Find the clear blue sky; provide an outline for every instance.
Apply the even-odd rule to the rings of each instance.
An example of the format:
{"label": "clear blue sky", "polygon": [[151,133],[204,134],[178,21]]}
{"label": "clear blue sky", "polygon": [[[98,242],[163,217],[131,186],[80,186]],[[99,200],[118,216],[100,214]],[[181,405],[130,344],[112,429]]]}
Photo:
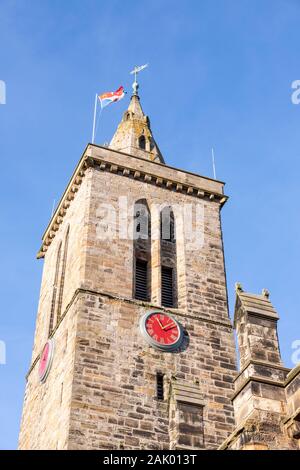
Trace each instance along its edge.
{"label": "clear blue sky", "polygon": [[[69,0],[0,0],[0,78],[7,84],[7,105],[0,105],[1,207],[1,302],[0,339],[7,344],[7,366],[0,365],[0,449],[16,448],[26,372],[29,366],[43,261],[35,259],[43,231],[50,217],[53,199],[58,200],[86,144],[91,138],[92,111],[95,92],[113,90],[122,84],[130,91],[132,78],[128,73],[135,64],[151,63],[149,69],[142,74],[140,93],[144,110],[150,116],[154,134],[168,164],[212,177],[210,149],[215,148],[217,176],[226,182],[226,192],[231,198],[222,211],[229,294],[232,315],[235,282],[240,280],[247,291],[258,292],[265,286],[271,291],[271,298],[281,317],[279,328],[282,353],[286,365],[291,367],[292,341],[300,339],[299,316],[299,240],[300,107],[291,103],[291,82],[300,78],[300,0],[126,0]],[[122,102],[105,108],[96,142],[102,143],[110,139],[128,103],[130,92]]]}

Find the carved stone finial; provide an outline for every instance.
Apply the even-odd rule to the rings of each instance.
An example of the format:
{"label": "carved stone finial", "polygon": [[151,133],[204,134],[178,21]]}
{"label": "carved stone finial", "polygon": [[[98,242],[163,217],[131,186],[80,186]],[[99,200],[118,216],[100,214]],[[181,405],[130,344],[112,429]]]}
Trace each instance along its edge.
{"label": "carved stone finial", "polygon": [[268,299],[270,295],[269,291],[267,290],[269,289],[264,289],[266,288],[262,289],[262,295],[266,298]]}
{"label": "carved stone finial", "polygon": [[243,292],[242,284],[238,282],[236,282],[235,285],[235,291],[238,292]]}

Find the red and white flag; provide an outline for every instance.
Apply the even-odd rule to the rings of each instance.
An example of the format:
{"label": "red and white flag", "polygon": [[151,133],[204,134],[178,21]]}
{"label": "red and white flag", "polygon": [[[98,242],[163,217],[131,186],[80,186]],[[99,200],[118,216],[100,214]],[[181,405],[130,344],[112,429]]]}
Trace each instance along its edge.
{"label": "red and white flag", "polygon": [[103,108],[112,103],[121,100],[125,95],[124,87],[120,85],[119,89],[114,92],[107,92],[98,96],[99,99],[101,104],[101,108]]}

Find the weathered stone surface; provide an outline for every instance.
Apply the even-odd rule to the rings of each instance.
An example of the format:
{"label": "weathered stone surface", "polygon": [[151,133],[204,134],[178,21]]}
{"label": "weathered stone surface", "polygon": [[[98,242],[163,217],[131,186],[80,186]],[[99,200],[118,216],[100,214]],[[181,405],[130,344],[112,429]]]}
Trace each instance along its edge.
{"label": "weathered stone surface", "polygon": [[153,161],[164,162],[162,155],[154,139],[150,126],[150,120],[143,112],[138,95],[132,95],[128,110],[124,113],[123,118],[116,131],[110,144],[110,148],[123,151],[123,152]]}
{"label": "weathered stone surface", "polygon": [[[254,450],[274,450],[278,449],[295,450],[299,448],[300,430],[298,423],[300,419],[300,383],[299,379],[300,373],[299,366],[290,371],[282,366],[280,355],[276,324],[278,316],[271,304],[268,296],[256,296],[252,294],[241,293],[241,287],[238,285],[235,318],[235,322],[241,354],[240,359],[241,370],[235,381],[235,392],[233,400],[237,427],[230,437],[222,444],[221,449]],[[261,352],[263,361],[259,358],[257,352]]]}
{"label": "weathered stone surface", "polygon": [[[149,160],[134,157],[106,148],[90,146],[87,151],[94,155],[94,161],[90,160],[80,183],[44,255],[44,267],[31,368],[28,376],[19,445],[20,449],[120,449],[217,448],[233,430],[233,409],[230,398],[233,392],[233,381],[236,371],[233,333],[228,314],[226,286],[220,216],[220,200],[206,197],[207,192],[223,193],[222,183],[178,170]],[[203,234],[203,242],[190,248],[184,231],[185,225],[174,209],[176,232],[176,250],[165,247],[163,259],[176,259],[177,289],[177,308],[170,310],[186,332],[182,349],[173,353],[164,353],[151,348],[144,340],[139,329],[140,316],[153,307],[161,308],[160,286],[161,246],[154,236],[160,225],[159,205],[179,206],[190,204],[194,213],[202,213],[199,225],[193,216],[192,229]],[[128,208],[141,198],[147,199],[151,214],[151,298],[149,302],[133,301],[133,264],[134,242],[128,235],[121,237],[119,199],[127,196]],[[38,357],[48,336],[54,274],[59,243],[64,247],[64,236],[69,226],[69,243],[60,322],[54,319],[55,328],[52,334],[56,345],[52,368],[45,384],[40,384],[37,377]],[[173,379],[183,382],[193,394],[196,388],[201,396],[202,404],[176,402],[175,435],[170,427],[170,384]],[[109,204],[116,214],[117,219],[111,223],[116,236],[112,238],[99,237],[99,229],[104,225],[102,204]],[[164,373],[166,395],[162,401],[156,399],[156,372]],[[181,192],[164,182],[174,180],[181,185]],[[192,188],[204,187],[203,197],[199,198]],[[129,210],[123,223],[132,223],[132,214]],[[153,174],[155,178],[144,178],[144,174]],[[96,163],[99,155],[102,160],[102,165]],[[129,174],[122,170],[131,166]],[[156,184],[157,177],[162,184]]]}
{"label": "weathered stone surface", "polygon": [[[237,375],[233,333],[228,314],[226,284],[220,216],[220,208],[226,200],[221,182],[166,166],[151,133],[149,122],[135,96],[109,148],[88,145],[43,237],[43,245],[37,256],[45,258],[31,365],[27,378],[19,444],[20,449],[257,449],[297,449],[300,441],[300,369],[288,370],[282,365],[277,334],[277,314],[265,289],[262,295],[244,293],[238,285],[235,319],[240,353],[240,371]],[[182,326],[184,337],[181,347],[173,353],[165,353],[148,345],[140,333],[140,317],[153,307],[171,313]],[[151,217],[151,239],[144,243],[132,240],[133,205],[141,199],[145,200]],[[147,260],[150,266],[149,298],[147,302],[134,300],[134,256]],[[174,297],[176,308],[166,309],[161,306],[161,264],[173,267],[176,292]],[[37,372],[40,354],[49,336],[50,317],[53,324],[50,334],[56,344],[52,367],[45,383],[40,384]],[[170,206],[174,212],[176,240],[174,245],[159,239],[162,206]],[[185,229],[187,222],[177,209],[188,204],[191,209],[192,231],[200,236],[200,243],[191,244]],[[158,373],[163,375],[163,397],[158,397],[156,381]],[[145,136],[145,149],[140,147],[138,138]],[[105,218],[105,207],[114,216],[110,219]],[[124,211],[124,197],[128,210]]]}

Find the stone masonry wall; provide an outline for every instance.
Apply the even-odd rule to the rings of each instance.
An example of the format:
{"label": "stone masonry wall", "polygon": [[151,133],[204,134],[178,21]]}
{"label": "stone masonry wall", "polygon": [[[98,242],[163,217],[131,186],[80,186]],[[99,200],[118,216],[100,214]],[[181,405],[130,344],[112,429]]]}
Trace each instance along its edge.
{"label": "stone masonry wall", "polygon": [[[218,202],[203,200],[110,172],[104,172],[96,168],[89,168],[53,241],[46,254],[33,355],[33,365],[28,378],[20,437],[20,448],[98,448],[168,448],[170,444],[168,396],[163,402],[155,399],[156,372],[162,372],[167,382],[174,378],[198,386],[203,398],[203,440],[205,448],[217,448],[233,429],[234,424],[232,404],[233,380],[236,371],[234,343],[232,329],[228,316],[223,252]],[[198,229],[204,228],[204,244],[189,249],[183,236],[184,222],[176,219],[177,243],[178,308],[170,310],[187,330],[183,351],[169,354],[159,352],[145,344],[139,330],[139,317],[150,308],[160,306],[160,262],[159,241],[153,240],[151,249],[152,279],[152,303],[145,304],[132,300],[133,284],[133,241],[126,236],[106,239],[99,237],[99,230],[106,224],[102,204],[112,204],[117,210],[120,196],[127,196],[129,207],[138,199],[145,198],[151,209],[152,231],[159,228],[159,213],[151,206],[155,203],[174,206],[186,202],[197,206],[203,214]],[[70,224],[70,236],[62,310],[62,320],[53,334],[56,346],[52,368],[45,385],[38,382],[35,362],[47,338],[57,248]],[[168,174],[168,167],[158,166],[159,172]],[[119,232],[118,217],[113,223]],[[193,230],[197,226],[193,218]]]}
{"label": "stone masonry wall", "polygon": [[[119,237],[119,196],[126,197],[129,209],[133,207],[134,202],[144,197],[147,201],[151,212],[152,239],[155,238],[155,220],[160,220],[156,213],[155,205],[177,206],[189,205],[193,207],[193,231],[198,233],[200,239],[199,246],[187,243],[183,234],[184,225],[177,219],[175,210],[177,246],[179,298],[183,299],[180,291],[184,291],[185,302],[182,300],[179,306],[184,307],[191,313],[216,320],[228,321],[228,311],[224,262],[219,209],[219,203],[205,201],[139,181],[116,174],[95,170],[92,182],[90,215],[87,248],[87,260],[85,286],[93,290],[98,290],[123,297],[132,298],[133,266],[133,240]],[[106,217],[105,204],[115,208],[116,220],[113,224],[116,228],[117,233],[114,238],[103,239],[99,235],[106,224]],[[159,242],[152,250],[152,264],[159,265],[156,261],[159,256]],[[195,215],[196,207],[200,214],[200,223],[196,225]],[[201,241],[202,229],[204,233],[203,245]],[[128,229],[130,237],[132,233],[131,228]],[[130,222],[129,214],[126,222]],[[153,292],[153,298],[158,298]]]}
{"label": "stone masonry wall", "polygon": [[[69,237],[69,243],[66,268],[66,276],[64,284],[64,288],[62,304],[62,313],[74,295],[75,290],[83,285],[84,281],[85,259],[86,243],[88,223],[89,198],[92,172],[92,170],[87,170],[86,175],[74,199],[71,203],[67,213],[54,238],[45,256],[39,302],[37,316],[32,361],[34,361],[36,357],[40,352],[48,338],[51,304],[57,254],[59,245],[62,241],[62,249],[64,249],[64,242],[68,226],[70,226]],[[56,325],[56,317],[53,324]],[[59,277],[62,275],[60,270]]]}
{"label": "stone masonry wall", "polygon": [[[77,289],[82,286],[84,278],[87,219],[89,206],[89,196],[91,172],[88,171],[80,188],[69,208],[66,216],[45,256],[36,327],[32,358],[31,368],[26,385],[19,443],[20,449],[63,448],[67,446],[69,422],[71,391],[72,387],[76,329],[77,311],[73,304],[54,333],[55,349],[51,372],[45,384],[41,384],[38,377],[36,361],[48,338],[51,304],[55,269],[58,247],[61,242],[63,249],[67,227],[70,226],[69,239],[69,245],[62,303],[62,314],[66,313],[66,309]],[[53,323],[56,328],[56,316]]]}
{"label": "stone masonry wall", "polygon": [[[169,424],[168,401],[162,402],[155,401],[156,373],[161,371],[170,379],[173,375],[191,384],[197,383],[205,398],[205,406],[203,410],[205,448],[216,448],[233,429],[234,421],[230,399],[233,389],[232,383],[236,368],[233,336],[228,316],[222,244],[218,203],[204,201],[116,174],[95,169],[93,174],[87,251],[85,286],[89,291],[82,299],[83,305],[78,323],[74,389],[71,420],[70,448],[169,448],[168,422]],[[112,240],[99,238],[99,229],[107,224],[102,204],[113,204],[118,221],[119,196],[127,196],[128,208],[133,207],[135,201],[145,197],[151,211],[151,227],[155,231],[155,221],[160,220],[152,203],[172,205],[187,203],[201,206],[203,216],[198,230],[204,227],[204,245],[189,250],[180,233],[177,246],[177,256],[180,261],[178,276],[185,276],[186,298],[173,313],[186,326],[189,337],[189,346],[180,353],[166,354],[156,351],[145,343],[139,331],[139,319],[146,310],[152,308],[154,303],[143,306],[138,302],[132,301],[133,281],[133,240],[116,237]],[[159,267],[159,244],[152,243],[152,264]],[[160,297],[155,291],[151,297],[156,300],[155,306],[159,306]],[[116,222],[117,233],[121,229]],[[196,224],[194,216],[193,229]]]}
{"label": "stone masonry wall", "polygon": [[68,445],[70,420],[72,388],[73,384],[75,344],[76,336],[76,327],[78,315],[78,303],[76,300],[62,320],[60,325],[54,335],[54,353],[52,366],[48,377],[45,383],[41,384],[39,380],[38,371],[38,364],[35,365],[29,374],[26,386],[20,435],[19,438],[19,449],[25,450],[54,449],[66,449]]}
{"label": "stone masonry wall", "polygon": [[141,335],[139,328],[139,319],[150,307],[134,301],[124,301],[90,292],[80,294],[81,305],[77,328],[74,386],[73,390],[69,449],[119,449],[168,449],[170,441],[168,430],[169,421],[168,398],[167,392],[164,401],[157,401],[156,396],[156,372],[165,373],[166,391],[171,378],[198,385],[204,400],[203,416],[204,448],[216,448],[228,435],[233,428],[234,421],[230,399],[232,392],[233,365],[231,361],[234,351],[231,342],[231,328],[204,321],[178,312],[175,317],[188,333],[188,345],[179,353],[162,353],[148,346]]}

